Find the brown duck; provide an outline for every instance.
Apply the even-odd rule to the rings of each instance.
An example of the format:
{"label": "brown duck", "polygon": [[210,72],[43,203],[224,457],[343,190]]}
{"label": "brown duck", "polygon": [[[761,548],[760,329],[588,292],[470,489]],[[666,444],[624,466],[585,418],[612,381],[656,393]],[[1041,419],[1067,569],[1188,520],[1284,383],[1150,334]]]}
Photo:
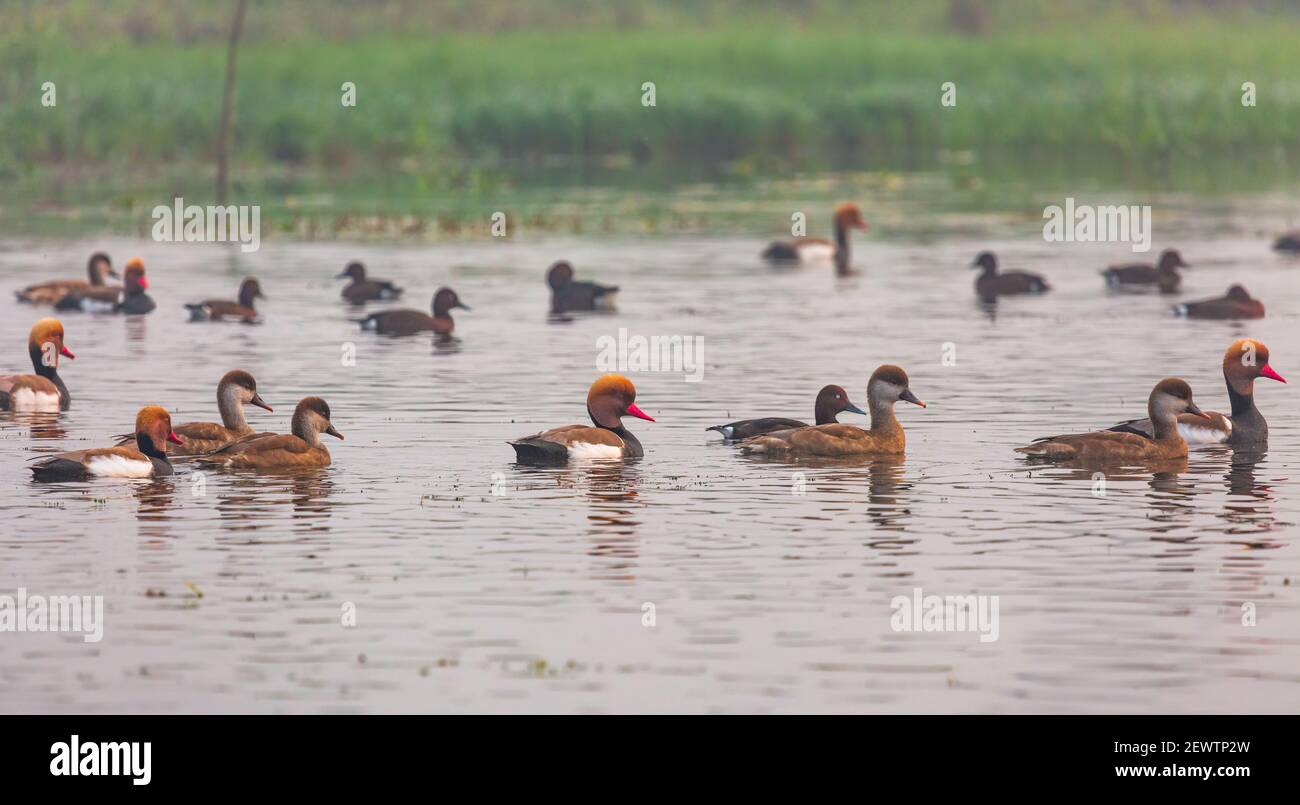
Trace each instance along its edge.
{"label": "brown duck", "polygon": [[61,280],[49,281],[32,285],[15,293],[18,301],[35,304],[54,304],[69,292],[88,288],[105,286],[105,276],[116,278],[120,277],[112,267],[110,258],[106,253],[96,252],[90,256],[87,267],[88,280]]}
{"label": "brown duck", "polygon": [[353,304],[361,304],[367,301],[378,300],[394,300],[401,296],[403,290],[387,280],[367,279],[365,267],[360,261],[352,261],[345,267],[344,271],[337,275],[336,279],[350,278],[351,282],[342,290],[341,295],[345,300]]}
{"label": "brown duck", "polygon": [[1183,458],[1187,457],[1187,443],[1179,432],[1178,419],[1181,414],[1191,414],[1208,422],[1209,418],[1194,403],[1189,385],[1180,378],[1166,378],[1157,383],[1150,395],[1148,403],[1148,417],[1154,425],[1154,436],[1111,430],[1039,438],[1027,446],[1015,448],[1016,452],[1042,459],[1106,463],[1149,462]]}
{"label": "brown duck", "polygon": [[75,356],[65,344],[63,326],[58,319],[47,318],[36,321],[29,333],[28,348],[34,374],[24,374],[0,376],[0,410],[18,411],[55,412],[68,409],[70,405],[70,395],[58,372],[58,365],[60,356],[75,360]]}
{"label": "brown duck", "polygon": [[979,253],[971,267],[983,269],[975,281],[976,293],[984,299],[992,299],[1002,295],[1032,294],[1043,293],[1050,290],[1048,283],[1039,275],[1033,273],[1016,271],[998,273],[997,260],[993,253],[987,251]]}
{"label": "brown duck", "polygon": [[1181,283],[1181,276],[1176,269],[1190,267],[1176,249],[1166,249],[1160,255],[1156,266],[1145,264],[1130,264],[1113,266],[1101,272],[1108,287],[1125,290],[1146,290],[1155,287],[1162,293],[1173,293],[1179,290]]}
{"label": "brown duck", "polygon": [[587,398],[587,409],[594,426],[574,425],[555,428],[509,442],[514,447],[518,463],[545,464],[565,463],[572,458],[616,459],[643,456],[641,442],[622,424],[622,417],[631,416],[653,422],[653,418],[641,411],[635,404],[636,390],[629,378],[616,374],[606,374],[592,383]]}
{"label": "brown duck", "polygon": [[373,330],[384,335],[405,336],[430,331],[440,335],[450,335],[454,329],[454,322],[449,314],[451,310],[457,308],[471,310],[468,306],[462,303],[454,290],[445,287],[438,290],[432,301],[432,316],[414,309],[399,309],[372,313],[364,319],[357,320],[363,330]]}
{"label": "brown duck", "polygon": [[190,312],[191,321],[216,321],[231,320],[246,323],[257,323],[260,317],[254,307],[254,299],[266,299],[261,289],[259,281],[253,277],[247,277],[241,282],[236,301],[213,299],[184,305]]}
{"label": "brown duck", "polygon": [[902,454],[906,448],[904,432],[894,413],[894,403],[904,401],[925,408],[925,404],[911,392],[907,375],[899,366],[882,365],[870,376],[867,391],[872,426],[868,430],[845,424],[827,424],[777,431],[747,440],[740,445],[745,452],[788,454],[834,458],[850,456]]}
{"label": "brown duck", "polygon": [[222,423],[202,422],[187,422],[175,426],[173,431],[183,438],[183,444],[171,450],[171,456],[198,456],[210,453],[238,440],[252,436],[255,432],[246,422],[244,416],[244,404],[251,404],[269,411],[274,410],[258,394],[254,377],[244,370],[233,370],[222,376],[217,389],[217,400]]}
{"label": "brown duck", "polygon": [[[783,418],[769,417],[734,422],[723,425],[711,426],[705,430],[718,431],[725,440],[734,441],[746,439],[780,430],[808,427],[807,423],[798,420]],[[843,388],[836,385],[827,385],[820,390],[815,400],[815,425],[836,424],[838,414],[845,411],[865,415],[866,413],[851,402]]]}
{"label": "brown duck", "polygon": [[833,220],[834,242],[822,239],[805,237],[773,242],[761,253],[763,259],[772,264],[807,263],[833,261],[840,270],[848,267],[850,258],[849,229],[867,230],[867,225],[858,207],[852,203],[841,203],[834,211]]}
{"label": "brown duck", "polygon": [[331,455],[318,437],[323,432],[342,440],[344,436],[332,426],[330,408],[324,400],[318,397],[306,397],[298,403],[292,418],[291,435],[275,434],[261,434],[233,442],[197,459],[199,463],[232,469],[281,470],[325,467],[331,463]]}
{"label": "brown duck", "polygon": [[1239,284],[1234,284],[1227,291],[1225,296],[1216,298],[1180,304],[1172,307],[1175,315],[1189,318],[1206,319],[1255,319],[1264,317],[1265,311],[1263,303],[1257,299],[1252,298],[1247,290]]}
{"label": "brown duck", "polygon": [[181,440],[172,429],[170,416],[166,410],[157,406],[148,406],[139,410],[136,421],[134,445],[92,449],[62,453],[42,458],[29,467],[38,482],[81,481],[104,477],[129,478],[145,478],[167,476],[174,472],[167,455],[167,443],[181,444]]}

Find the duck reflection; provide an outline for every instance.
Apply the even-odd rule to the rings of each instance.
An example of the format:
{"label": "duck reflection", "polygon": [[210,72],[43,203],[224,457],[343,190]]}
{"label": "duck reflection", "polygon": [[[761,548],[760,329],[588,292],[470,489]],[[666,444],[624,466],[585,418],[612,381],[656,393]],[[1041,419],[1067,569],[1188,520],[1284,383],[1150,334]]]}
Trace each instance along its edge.
{"label": "duck reflection", "polygon": [[139,315],[125,317],[125,323],[128,353],[134,356],[143,356],[147,354],[147,340],[148,316]]}
{"label": "duck reflection", "polygon": [[1231,452],[1231,457],[1224,478],[1228,494],[1221,517],[1230,524],[1229,532],[1261,532],[1274,530],[1278,525],[1272,506],[1275,500],[1274,490],[1267,480],[1258,478],[1257,470],[1266,460],[1268,450],[1252,450],[1238,449]]}
{"label": "duck reflection", "polygon": [[133,493],[137,503],[138,536],[150,540],[160,540],[169,539],[175,536],[171,524],[177,519],[175,503],[177,484],[174,476],[164,476],[133,484]]}
{"label": "duck reflection", "polygon": [[[913,485],[907,478],[904,455],[861,456],[840,458],[800,457],[793,459],[776,455],[757,453],[736,453],[741,460],[759,464],[777,464],[791,467],[794,471],[791,482],[792,493],[797,495],[806,494],[807,486],[815,479],[817,490],[829,495],[847,495],[858,499],[864,475],[867,485],[867,515],[879,528],[903,531],[911,516],[910,495]],[[824,470],[811,479],[805,475],[804,470]]]}
{"label": "duck reflection", "polygon": [[450,333],[438,333],[434,335],[432,343],[434,354],[452,354],[459,353],[462,348],[462,343],[461,339]]}
{"label": "duck reflection", "polygon": [[[290,507],[296,529],[312,531],[328,531],[330,527],[328,521],[333,511],[332,496],[336,486],[328,470],[312,469],[274,473],[252,473],[234,472],[221,475],[224,480],[216,506],[224,529],[230,531],[254,530],[264,525],[267,519]],[[211,485],[214,479],[209,475],[205,482]]]}
{"label": "duck reflection", "polygon": [[60,412],[14,412],[8,415],[15,424],[30,427],[30,439],[54,440],[61,439],[67,437],[67,431],[60,425]]}

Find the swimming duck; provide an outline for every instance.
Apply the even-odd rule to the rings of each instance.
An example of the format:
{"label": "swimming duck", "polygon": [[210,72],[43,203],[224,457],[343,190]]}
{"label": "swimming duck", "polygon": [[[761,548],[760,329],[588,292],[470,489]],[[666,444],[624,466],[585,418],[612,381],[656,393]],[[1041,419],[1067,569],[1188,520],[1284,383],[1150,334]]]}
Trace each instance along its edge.
{"label": "swimming duck", "polygon": [[1287,233],[1278,237],[1275,241],[1272,248],[1277,251],[1296,253],[1300,253],[1300,231]]}
{"label": "swimming duck", "polygon": [[135,445],[92,449],[63,453],[41,458],[29,467],[36,481],[49,482],[87,480],[102,477],[141,478],[168,476],[174,472],[167,455],[167,443],[181,444],[181,440],[172,429],[170,416],[165,409],[157,406],[148,406],[141,409],[136,418]]}
{"label": "swimming duck", "polygon": [[[1224,354],[1222,367],[1231,407],[1231,415],[1211,411],[1204,414],[1209,420],[1193,414],[1181,414],[1177,420],[1177,428],[1183,439],[1192,444],[1225,443],[1235,446],[1260,446],[1268,444],[1268,424],[1255,405],[1252,388],[1255,379],[1262,377],[1285,383],[1288,382],[1269,365],[1269,350],[1263,343],[1252,339],[1240,339],[1232,343]],[[1148,438],[1155,438],[1150,418],[1122,422],[1112,427],[1112,431],[1137,433]]]}
{"label": "swimming duck", "polygon": [[[734,422],[705,429],[719,432],[725,440],[743,440],[775,431],[807,427],[807,423],[793,419],[769,417]],[[846,411],[859,414],[866,413],[851,402],[843,388],[836,385],[827,385],[820,390],[815,400],[815,424],[820,425],[837,423],[837,414]]]}
{"label": "swimming duck", "polygon": [[1131,264],[1112,266],[1101,272],[1105,279],[1108,287],[1129,290],[1146,290],[1156,286],[1161,293],[1173,293],[1179,290],[1181,283],[1181,276],[1176,269],[1190,266],[1176,249],[1166,249],[1160,255],[1156,266],[1145,264]]}
{"label": "swimming duck", "polygon": [[1253,299],[1244,287],[1236,283],[1227,290],[1226,296],[1176,305],[1172,308],[1175,315],[1189,318],[1210,319],[1254,319],[1264,317],[1265,311],[1263,303],[1257,299]]}
{"label": "swimming duck", "polygon": [[232,469],[271,470],[327,467],[331,462],[330,452],[320,441],[319,434],[323,432],[342,440],[344,436],[332,426],[330,407],[321,397],[303,398],[296,407],[292,420],[291,435],[277,434],[260,434],[233,442],[197,459],[201,463]]}
{"label": "swimming duck", "polygon": [[198,456],[208,454],[237,440],[251,436],[255,432],[247,423],[244,416],[244,404],[250,404],[273,412],[272,407],[265,402],[257,391],[256,382],[251,374],[243,370],[233,370],[226,373],[218,383],[217,398],[221,424],[206,422],[187,422],[175,426],[174,430],[185,442],[170,452],[175,456]]}
{"label": "swimming duck", "polygon": [[238,293],[238,301],[212,299],[184,305],[190,311],[191,321],[221,321],[225,319],[235,320],[247,323],[254,323],[259,320],[257,312],[254,308],[254,299],[265,299],[258,280],[252,277],[247,277],[241,283]]}
{"label": "swimming duck", "polygon": [[587,396],[587,409],[594,426],[574,425],[555,428],[509,442],[515,450],[517,461],[521,463],[562,463],[572,458],[620,458],[639,457],[643,455],[642,445],[622,423],[622,416],[631,416],[653,422],[653,418],[641,411],[635,404],[636,391],[632,382],[621,374],[605,374],[593,383]]}
{"label": "swimming duck", "polygon": [[546,280],[548,285],[552,290],[552,312],[613,310],[618,290],[618,286],[603,286],[593,282],[574,280],[574,269],[568,261],[557,261],[548,270]]}
{"label": "swimming duck", "polygon": [[899,366],[883,365],[874,371],[866,387],[872,425],[869,430],[845,424],[825,424],[777,431],[746,440],[740,446],[745,452],[762,453],[791,453],[806,456],[831,457],[900,454],[906,449],[904,432],[894,413],[894,403],[904,401],[925,408],[925,404],[911,392],[907,374]]}
{"label": "swimming duck", "polygon": [[770,263],[809,263],[833,260],[837,266],[842,269],[848,266],[850,254],[848,229],[852,228],[866,230],[867,225],[858,207],[852,203],[842,203],[836,208],[833,217],[834,243],[822,239],[802,237],[793,240],[772,242],[762,253],[762,258]]}
{"label": "swimming duck", "polygon": [[149,313],[156,307],[155,302],[144,292],[148,288],[143,261],[139,257],[129,260],[124,270],[124,285],[120,288],[112,286],[86,288],[72,291],[60,298],[55,305],[56,310],[79,310],[89,312],[107,312],[129,315],[140,315]]}
{"label": "swimming duck", "polygon": [[445,287],[438,290],[432,301],[432,316],[414,309],[399,309],[372,313],[364,319],[358,320],[363,330],[373,330],[381,334],[400,336],[412,335],[420,332],[431,331],[440,335],[448,335],[454,330],[454,323],[449,312],[456,307],[469,311],[470,307],[462,303],[454,290]]}
{"label": "swimming duck", "polygon": [[342,290],[341,296],[350,303],[359,304],[373,300],[391,300],[399,298],[404,291],[389,281],[374,279],[367,279],[365,266],[360,261],[352,261],[345,267],[344,271],[337,275],[336,279],[350,278],[351,282]]}
{"label": "swimming duck", "polygon": [[59,319],[45,318],[35,322],[29,333],[28,349],[35,374],[0,376],[0,410],[18,411],[55,412],[68,409],[70,405],[70,395],[58,372],[58,364],[60,355],[75,360],[75,356],[65,344],[63,327]]}
{"label": "swimming duck", "polygon": [[20,291],[14,292],[19,302],[37,304],[54,304],[67,293],[91,287],[105,287],[105,275],[114,278],[120,277],[112,267],[110,258],[106,253],[96,252],[90,256],[87,266],[88,280],[57,280],[34,284]]}
{"label": "swimming duck", "polygon": [[1149,396],[1148,415],[1155,428],[1152,436],[1112,430],[1038,438],[1028,446],[1015,448],[1015,452],[1051,460],[1078,460],[1090,462],[1130,462],[1159,461],[1187,457],[1187,445],[1178,426],[1178,417],[1183,414],[1191,414],[1208,422],[1209,418],[1194,403],[1189,385],[1180,378],[1166,378],[1157,383]]}
{"label": "swimming duck", "polygon": [[975,284],[977,294],[986,299],[991,299],[1001,295],[1010,295],[1032,293],[1042,293],[1051,289],[1048,283],[1039,275],[1033,273],[1016,271],[999,273],[997,269],[997,260],[993,253],[986,251],[980,253],[971,266],[983,269]]}

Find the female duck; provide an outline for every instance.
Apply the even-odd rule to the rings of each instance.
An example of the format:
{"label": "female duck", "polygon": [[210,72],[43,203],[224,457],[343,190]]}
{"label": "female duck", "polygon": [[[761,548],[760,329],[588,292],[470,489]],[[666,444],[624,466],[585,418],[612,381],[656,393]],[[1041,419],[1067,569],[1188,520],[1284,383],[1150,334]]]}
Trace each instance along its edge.
{"label": "female duck", "polygon": [[58,454],[42,458],[30,467],[35,480],[44,482],[79,481],[105,477],[140,478],[169,476],[174,472],[166,452],[168,442],[180,444],[181,440],[172,429],[170,417],[166,410],[157,406],[148,406],[140,410],[137,416],[135,430],[135,445],[93,449]]}
{"label": "female duck", "polygon": [[64,331],[60,321],[53,318],[46,318],[38,321],[30,330],[28,346],[34,374],[0,376],[0,410],[34,412],[55,412],[68,409],[70,405],[70,395],[58,372],[59,356],[75,359],[74,355],[64,343]]}
{"label": "female duck", "polygon": [[653,418],[641,411],[635,404],[636,390],[631,381],[622,375],[608,374],[597,379],[590,388],[587,399],[587,410],[595,427],[578,424],[555,428],[510,442],[520,463],[563,463],[572,458],[633,458],[643,456],[642,444],[622,424],[622,417],[631,416],[653,422]]}
{"label": "female duck", "polygon": [[1175,315],[1189,318],[1208,319],[1253,319],[1265,317],[1264,305],[1260,300],[1253,298],[1243,286],[1234,283],[1227,291],[1225,296],[1194,302],[1185,303],[1172,307]]}
{"label": "female duck", "polygon": [[1181,414],[1191,414],[1208,422],[1209,418],[1194,403],[1189,385],[1180,378],[1165,378],[1156,385],[1149,396],[1148,413],[1154,428],[1153,436],[1112,430],[1038,438],[1028,446],[1015,448],[1015,452],[1051,460],[1122,463],[1156,461],[1185,458],[1187,454],[1187,443],[1179,432],[1178,419]]}
{"label": "female duck", "polygon": [[237,301],[214,299],[184,305],[190,311],[191,321],[213,321],[232,320],[247,323],[255,323],[260,320],[254,306],[254,299],[266,299],[261,290],[259,281],[253,277],[247,277],[242,282],[238,291]]}
{"label": "female duck", "polygon": [[172,453],[177,456],[196,456],[208,454],[242,438],[249,436],[255,432],[246,422],[244,415],[244,404],[250,404],[269,411],[274,410],[259,395],[254,377],[244,370],[232,370],[221,378],[217,391],[218,407],[222,424],[207,422],[188,422],[176,426],[175,431],[185,442]]}
{"label": "female duck", "polygon": [[899,400],[926,407],[910,390],[908,376],[899,366],[883,365],[871,375],[867,391],[872,426],[867,430],[845,424],[828,424],[778,431],[746,440],[740,447],[747,452],[792,454],[821,457],[835,457],[902,454],[905,448],[904,432],[894,413],[894,404]]}
{"label": "female duck", "polygon": [[[807,427],[807,423],[797,420],[783,418],[770,417],[733,422],[723,425],[713,426],[706,429],[719,432],[725,440],[741,440],[781,430]],[[838,414],[845,411],[860,414],[866,413],[851,402],[843,388],[836,385],[829,385],[822,388],[818,394],[815,403],[815,425],[836,424]]]}
{"label": "female duck", "polygon": [[15,293],[19,302],[38,304],[54,304],[67,293],[92,287],[105,287],[105,275],[114,278],[120,277],[112,267],[110,258],[105,252],[95,252],[89,259],[87,267],[88,280],[58,280],[35,284]]}
{"label": "female duck", "polygon": [[330,408],[324,400],[318,397],[306,397],[299,402],[292,418],[291,435],[273,434],[257,435],[231,443],[197,460],[202,463],[215,465],[229,469],[284,470],[325,467],[331,463],[331,455],[318,437],[323,432],[342,440],[344,436],[332,426]]}
{"label": "female duck", "polygon": [[362,330],[373,330],[381,334],[399,336],[406,336],[428,331],[443,336],[449,336],[454,329],[454,322],[450,315],[450,311],[455,308],[470,310],[468,306],[462,303],[454,290],[445,287],[438,290],[432,301],[432,316],[414,309],[401,309],[376,312],[359,321]]}
{"label": "female duck", "polygon": [[1156,266],[1145,264],[1132,264],[1113,266],[1102,272],[1108,287],[1116,289],[1131,290],[1148,290],[1154,286],[1162,293],[1173,293],[1178,291],[1181,285],[1181,276],[1176,269],[1189,266],[1176,249],[1166,249],[1160,255]]}

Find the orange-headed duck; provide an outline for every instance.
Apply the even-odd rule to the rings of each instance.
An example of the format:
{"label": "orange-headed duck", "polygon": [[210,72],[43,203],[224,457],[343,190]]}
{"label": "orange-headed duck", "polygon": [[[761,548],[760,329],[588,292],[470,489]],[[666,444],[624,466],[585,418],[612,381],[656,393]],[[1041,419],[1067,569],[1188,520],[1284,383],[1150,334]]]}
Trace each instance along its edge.
{"label": "orange-headed duck", "polygon": [[793,240],[772,242],[762,253],[762,258],[770,263],[780,264],[834,261],[839,269],[848,267],[850,254],[848,229],[867,230],[867,225],[858,207],[852,203],[842,203],[835,210],[833,218],[834,242],[816,238],[801,237]]}
{"label": "orange-headed duck", "polygon": [[190,312],[191,321],[214,321],[231,320],[246,323],[255,323],[259,321],[258,313],[254,308],[254,299],[265,299],[258,280],[253,277],[247,277],[242,282],[238,291],[238,301],[212,299],[184,305]]}
{"label": "orange-headed duck", "polygon": [[833,458],[850,456],[902,454],[906,448],[904,432],[894,413],[894,404],[902,400],[925,408],[927,406],[910,391],[908,376],[899,366],[881,365],[871,376],[867,389],[871,426],[869,430],[846,424],[827,424],[777,431],[747,440],[740,445],[744,451],[758,453],[776,453]]}
{"label": "orange-headed duck", "polygon": [[1027,446],[1015,448],[1015,452],[1042,459],[1104,463],[1147,462],[1186,458],[1187,444],[1178,427],[1180,414],[1191,414],[1209,422],[1209,418],[1193,403],[1191,387],[1180,378],[1166,378],[1157,383],[1149,396],[1148,415],[1155,428],[1152,436],[1125,431],[1110,430],[1039,438]]}
{"label": "orange-headed duck", "polygon": [[1226,296],[1175,305],[1172,309],[1177,316],[1202,319],[1255,319],[1264,317],[1265,311],[1263,303],[1259,300],[1251,297],[1248,291],[1241,285],[1235,284],[1228,288]]}
{"label": "orange-headed duck", "polygon": [[454,290],[444,287],[437,291],[432,300],[432,316],[414,309],[399,309],[372,313],[364,319],[358,320],[363,330],[373,330],[381,334],[400,336],[413,335],[421,332],[430,331],[440,335],[450,335],[454,329],[454,322],[450,315],[450,311],[455,308],[471,310],[469,306],[462,303]]}
{"label": "orange-headed duck", "polygon": [[0,376],[0,410],[20,411],[55,412],[68,409],[70,405],[70,395],[58,372],[59,357],[76,358],[64,342],[64,330],[60,321],[51,317],[37,321],[30,331],[28,345],[30,358],[35,374]]}
{"label": "orange-headed duck", "polygon": [[[1262,377],[1285,383],[1285,379],[1270,367],[1268,349],[1263,343],[1252,339],[1238,339],[1225,352],[1222,365],[1232,412],[1229,416],[1218,412],[1205,412],[1209,419],[1185,412],[1177,418],[1178,431],[1187,442],[1194,444],[1223,443],[1241,447],[1264,447],[1269,439],[1267,422],[1255,406],[1253,390],[1254,379]],[[1153,423],[1149,418],[1122,422],[1109,430],[1135,433],[1154,439]]]}
{"label": "orange-headed duck", "polygon": [[219,382],[217,390],[218,409],[222,420],[221,424],[209,422],[187,422],[175,426],[173,431],[183,438],[183,444],[171,450],[173,456],[198,456],[210,453],[240,439],[253,435],[254,431],[247,423],[244,416],[244,404],[250,404],[272,412],[273,408],[261,398],[252,375],[244,370],[233,370],[226,373]]}
{"label": "orange-headed duck", "polygon": [[[733,441],[746,439],[776,431],[807,427],[807,423],[798,420],[783,418],[769,417],[734,422],[705,429],[719,432],[725,440]],[[847,394],[842,387],[835,385],[827,385],[820,390],[815,400],[815,424],[820,425],[837,423],[837,414],[846,411],[859,414],[866,413],[850,401]]]}
{"label": "orange-headed duck", "polygon": [[977,294],[985,299],[993,299],[1000,295],[1033,294],[1042,293],[1051,289],[1048,283],[1039,275],[1033,273],[1016,271],[999,273],[996,257],[993,253],[986,251],[980,253],[972,264],[972,268],[979,268],[983,270],[976,280],[975,285]]}
{"label": "orange-headed duck", "polygon": [[298,403],[292,418],[291,435],[273,434],[260,434],[236,441],[198,459],[202,463],[220,466],[228,469],[285,470],[326,467],[331,463],[330,453],[318,437],[323,432],[342,440],[344,436],[336,430],[331,421],[331,413],[328,404],[319,397],[306,397]]}
{"label": "orange-headed duck", "polygon": [[1296,231],[1281,235],[1275,241],[1272,248],[1277,251],[1292,253],[1300,253],[1300,231]]}
{"label": "orange-headed duck", "polygon": [[167,457],[167,442],[180,444],[181,440],[172,429],[170,416],[165,409],[157,406],[147,406],[138,412],[135,429],[135,445],[92,449],[63,453],[41,458],[30,467],[36,481],[82,481],[100,477],[145,478],[171,475],[174,471]]}
{"label": "orange-headed duck", "polygon": [[387,280],[367,279],[365,266],[360,261],[352,261],[345,267],[344,271],[337,275],[336,279],[350,278],[351,282],[342,290],[341,295],[345,300],[353,304],[358,304],[374,300],[394,300],[401,296],[403,290]]}
{"label": "orange-headed duck", "polygon": [[558,261],[548,269],[546,281],[552,292],[552,313],[562,313],[572,311],[609,311],[614,309],[618,286],[603,286],[593,282],[574,280],[574,269],[568,261]]}
{"label": "orange-headed duck", "polygon": [[90,256],[87,267],[88,280],[56,280],[35,284],[15,293],[18,301],[35,304],[55,304],[67,293],[92,287],[105,287],[105,275],[114,278],[120,277],[113,268],[109,256],[102,252],[96,252]]}
{"label": "orange-headed duck", "polygon": [[108,286],[97,288],[88,288],[72,291],[61,298],[54,306],[59,310],[80,310],[90,312],[105,312],[129,315],[140,315],[150,313],[156,306],[153,300],[144,292],[148,288],[143,261],[138,257],[130,259],[124,268],[124,285],[120,288]]}
{"label": "orange-headed duck", "polygon": [[587,396],[587,410],[595,427],[578,424],[555,428],[509,442],[514,447],[518,463],[562,464],[571,458],[629,458],[643,456],[643,448],[635,436],[623,426],[622,417],[631,416],[653,422],[653,418],[641,411],[635,404],[636,391],[632,382],[621,374],[605,374],[593,383]]}
{"label": "orange-headed duck", "polygon": [[1131,264],[1112,266],[1101,272],[1105,279],[1107,286],[1114,289],[1131,290],[1147,290],[1157,287],[1161,293],[1173,293],[1178,291],[1181,285],[1181,276],[1177,269],[1191,266],[1183,260],[1178,250],[1166,249],[1160,255],[1156,266],[1145,264]]}

